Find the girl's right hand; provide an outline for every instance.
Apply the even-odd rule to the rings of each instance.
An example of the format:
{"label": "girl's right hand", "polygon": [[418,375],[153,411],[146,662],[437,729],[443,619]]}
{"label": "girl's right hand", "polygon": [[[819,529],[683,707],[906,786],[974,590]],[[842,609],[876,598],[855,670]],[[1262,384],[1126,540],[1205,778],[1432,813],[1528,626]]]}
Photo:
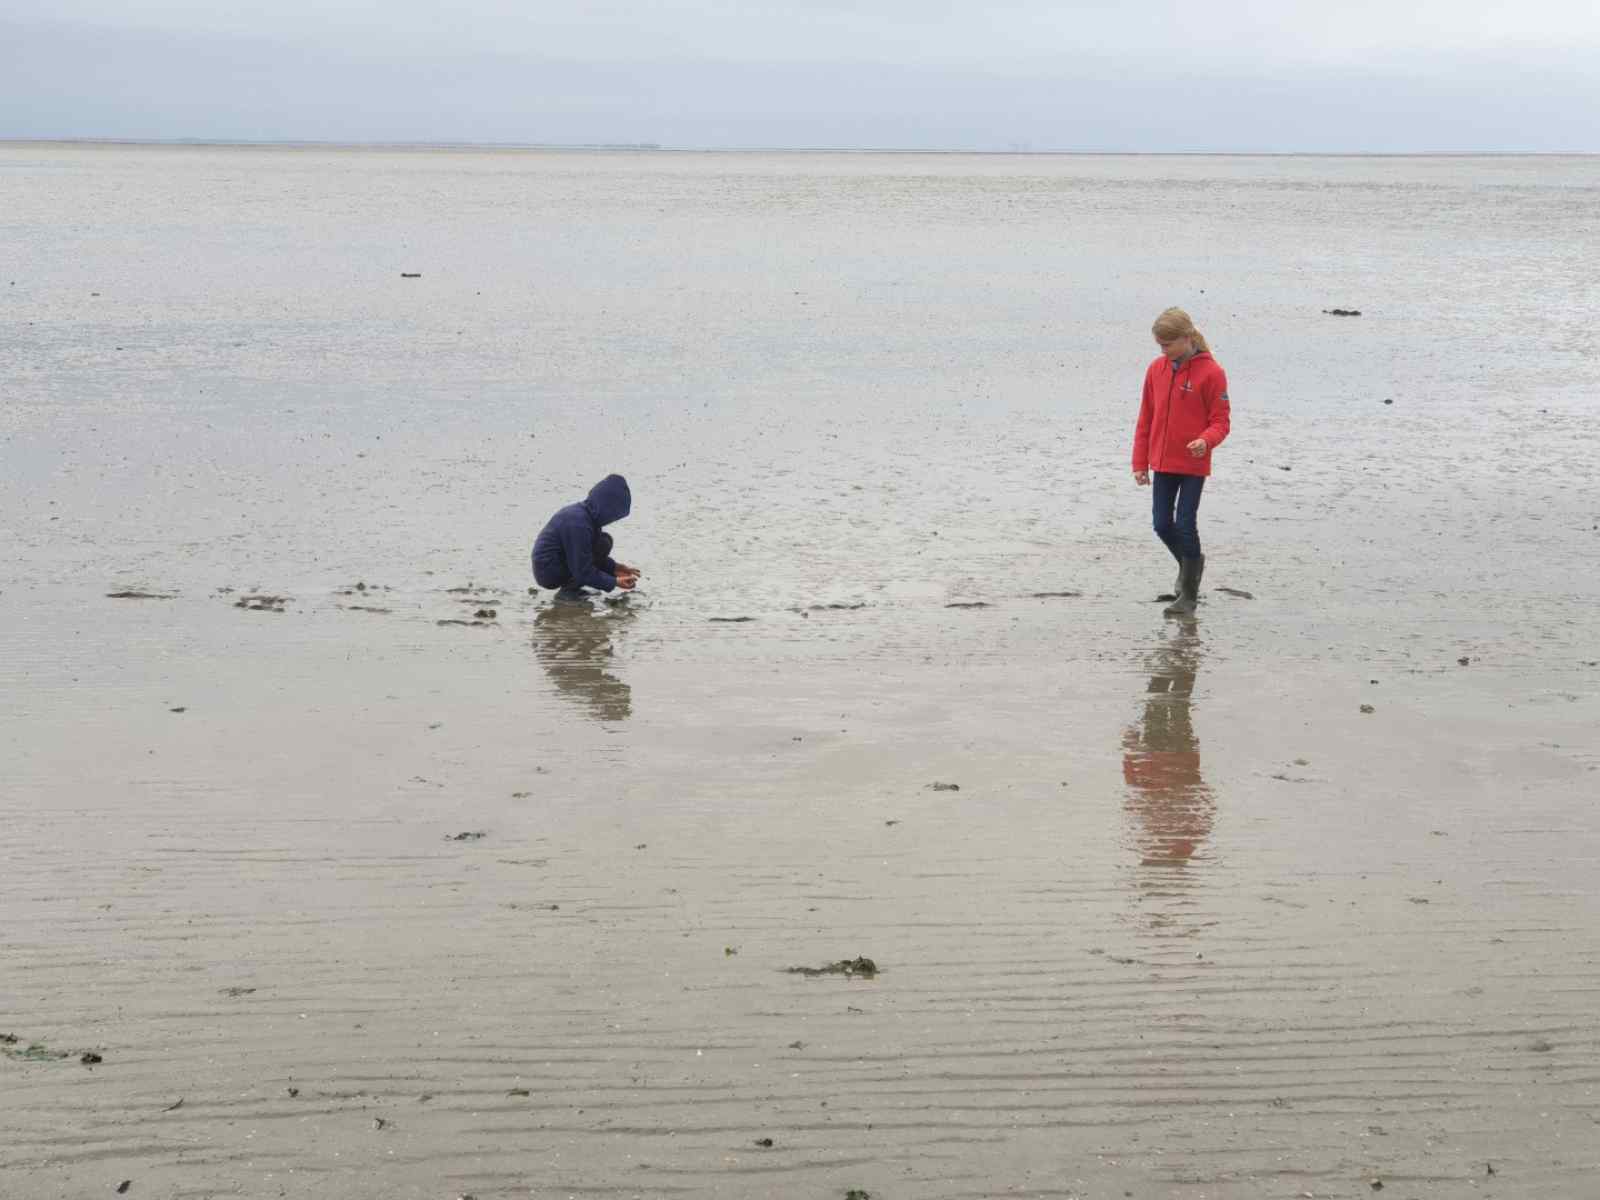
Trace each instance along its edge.
{"label": "girl's right hand", "polygon": [[1133,473],[1136,484],[1140,486],[1148,486],[1150,481],[1148,470],[1136,470]]}

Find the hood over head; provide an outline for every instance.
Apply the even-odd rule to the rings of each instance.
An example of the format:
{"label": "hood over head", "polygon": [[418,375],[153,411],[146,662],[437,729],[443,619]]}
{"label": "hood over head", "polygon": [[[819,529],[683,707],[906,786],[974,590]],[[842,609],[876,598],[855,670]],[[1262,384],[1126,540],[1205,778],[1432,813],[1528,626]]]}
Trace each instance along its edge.
{"label": "hood over head", "polygon": [[588,494],[584,505],[600,526],[604,526],[627,517],[631,510],[631,491],[624,477],[612,473],[595,485]]}

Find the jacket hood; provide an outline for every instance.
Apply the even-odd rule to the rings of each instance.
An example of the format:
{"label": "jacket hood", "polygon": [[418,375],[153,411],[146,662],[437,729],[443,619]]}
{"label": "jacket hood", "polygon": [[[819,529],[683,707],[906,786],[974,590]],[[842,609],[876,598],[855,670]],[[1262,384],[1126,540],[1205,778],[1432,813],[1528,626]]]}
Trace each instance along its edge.
{"label": "jacket hood", "polygon": [[631,510],[631,491],[624,477],[611,473],[590,490],[584,504],[586,509],[599,525],[604,526],[627,517]]}

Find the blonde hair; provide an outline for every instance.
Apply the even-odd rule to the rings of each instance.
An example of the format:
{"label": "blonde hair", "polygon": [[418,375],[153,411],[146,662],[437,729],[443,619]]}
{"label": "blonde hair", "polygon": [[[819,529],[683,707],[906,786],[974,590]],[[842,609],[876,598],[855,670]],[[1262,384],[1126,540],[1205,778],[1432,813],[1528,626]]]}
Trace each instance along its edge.
{"label": "blonde hair", "polygon": [[1195,326],[1189,314],[1183,309],[1176,307],[1169,307],[1160,313],[1153,324],[1152,331],[1158,342],[1169,342],[1176,339],[1188,337],[1192,341],[1197,352],[1209,352],[1210,348],[1205,338]]}

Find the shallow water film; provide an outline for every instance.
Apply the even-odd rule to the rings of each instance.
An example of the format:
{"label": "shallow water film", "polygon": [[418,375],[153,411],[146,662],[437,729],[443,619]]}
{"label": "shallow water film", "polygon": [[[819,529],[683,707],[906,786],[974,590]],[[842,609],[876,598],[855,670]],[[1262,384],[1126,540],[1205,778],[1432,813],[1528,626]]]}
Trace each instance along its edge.
{"label": "shallow water film", "polygon": [[[9,144],[0,147],[4,655],[0,657],[0,1196],[291,1197],[690,1197],[1593,1198],[1600,1173],[1599,527],[1594,501],[1600,160],[540,153]],[[1233,419],[1199,512],[1208,563],[1196,618],[1161,616],[1173,573],[1128,462],[1153,315],[1186,306],[1229,374]],[[635,594],[563,605],[530,585],[528,546],[548,515],[615,470],[634,492],[615,553],[646,572]]]}

